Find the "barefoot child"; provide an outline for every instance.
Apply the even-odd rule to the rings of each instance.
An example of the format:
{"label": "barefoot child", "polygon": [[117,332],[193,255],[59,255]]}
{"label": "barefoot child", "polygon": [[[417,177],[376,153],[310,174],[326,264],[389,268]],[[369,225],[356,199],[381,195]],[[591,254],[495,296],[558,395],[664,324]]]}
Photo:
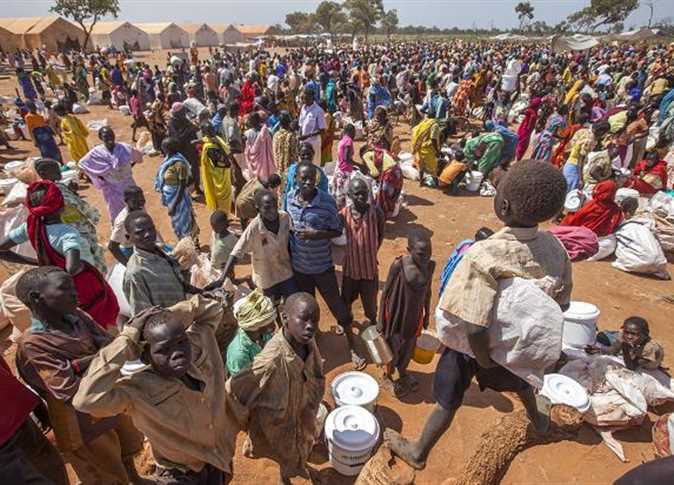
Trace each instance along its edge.
{"label": "barefoot child", "polygon": [[[408,237],[408,255],[396,258],[391,267],[382,294],[378,327],[380,331],[393,351],[394,359],[387,367],[384,378],[388,387],[392,386],[396,396],[401,397],[416,389],[418,384],[406,371],[415,348],[416,340],[422,329],[429,328],[431,285],[436,263],[431,260],[432,248],[429,236],[425,233],[414,231]],[[398,370],[398,379],[393,385],[392,380],[394,368]]]}
{"label": "barefoot child", "polygon": [[227,390],[229,396],[228,409],[236,413],[237,418],[248,430],[251,443],[255,451],[255,457],[270,457],[280,465],[281,483],[286,484],[294,477],[309,478],[307,462],[315,442],[316,430],[316,417],[325,386],[321,355],[314,339],[320,320],[320,310],[315,298],[306,293],[295,293],[286,300],[284,313],[282,317],[284,325],[255,357],[251,368],[245,370],[234,376],[228,381]]}
{"label": "barefoot child", "polygon": [[377,316],[378,270],[377,253],[383,241],[385,218],[383,212],[380,208],[369,203],[370,192],[367,184],[363,178],[355,178],[350,181],[348,189],[348,196],[353,204],[340,210],[340,214],[345,228],[347,240],[345,262],[343,268],[342,297],[350,312],[353,302],[360,296],[365,315],[371,325],[375,324]]}
{"label": "barefoot child", "polygon": [[497,216],[506,226],[488,239],[478,242],[465,254],[448,283],[439,302],[439,311],[459,318],[466,324],[468,341],[475,358],[445,347],[435,372],[433,390],[436,404],[418,440],[411,443],[394,431],[388,429],[385,434],[393,452],[416,469],[423,469],[430,450],[449,428],[473,377],[477,377],[480,387],[503,391],[516,392],[522,401],[529,417],[538,431],[546,431],[550,421],[546,414],[549,407],[543,399],[537,400],[533,387],[525,381],[492,361],[489,354],[490,346],[488,328],[492,323],[492,317],[499,279],[517,277],[528,279],[552,278],[556,284],[554,298],[563,311],[568,307],[572,288],[571,264],[565,249],[552,234],[538,230],[538,225],[554,217],[562,208],[566,193],[566,183],[562,174],[552,165],[546,162],[522,161],[509,170],[499,186],[494,202],[494,209]]}
{"label": "barefoot child", "polygon": [[17,366],[23,379],[46,400],[58,448],[75,470],[81,483],[88,485],[103,483],[109,484],[146,483],[138,475],[134,466],[133,456],[142,450],[143,437],[120,411],[108,414],[106,420],[95,419],[88,413],[73,407],[73,397],[81,386],[83,377],[97,351],[112,341],[112,337],[104,331],[84,312],[77,307],[77,293],[71,276],[63,270],[52,266],[42,266],[24,273],[17,285],[17,296],[33,313],[32,327],[22,335],[17,348]]}
{"label": "barefoot child", "polygon": [[[117,338],[95,355],[73,401],[73,405],[80,410],[101,418],[121,413],[127,414],[148,439],[158,466],[157,484],[222,484],[231,472],[231,464],[238,428],[226,411],[225,382],[225,368],[214,333],[221,323],[224,311],[222,302],[198,295],[166,309],[153,307],[139,314],[128,324]],[[138,360],[145,366],[130,371],[124,368],[125,362]]]}

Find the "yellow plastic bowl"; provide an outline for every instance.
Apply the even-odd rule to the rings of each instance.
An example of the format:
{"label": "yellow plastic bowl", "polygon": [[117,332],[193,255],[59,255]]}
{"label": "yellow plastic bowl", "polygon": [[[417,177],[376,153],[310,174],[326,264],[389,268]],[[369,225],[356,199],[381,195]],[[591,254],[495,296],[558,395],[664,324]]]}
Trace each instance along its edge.
{"label": "yellow plastic bowl", "polygon": [[435,353],[425,349],[416,346],[414,350],[413,356],[413,360],[419,364],[426,365],[432,362]]}

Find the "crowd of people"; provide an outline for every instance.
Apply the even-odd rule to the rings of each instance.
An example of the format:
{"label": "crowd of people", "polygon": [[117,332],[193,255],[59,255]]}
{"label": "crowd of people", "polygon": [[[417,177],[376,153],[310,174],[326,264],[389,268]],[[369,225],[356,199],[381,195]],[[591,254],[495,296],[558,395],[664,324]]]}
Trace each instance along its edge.
{"label": "crowd of people", "polygon": [[[222,484],[237,476],[231,465],[238,432],[246,431],[245,457],[271,457],[279,466],[283,484],[297,477],[320,480],[307,461],[318,435],[316,416],[326,387],[321,357],[340,348],[319,348],[316,341],[321,312],[315,296],[317,289],[344,339],[353,369],[362,371],[369,364],[353,331],[374,324],[394,354],[382,375],[382,386],[399,399],[420,389],[408,368],[420,333],[432,324],[431,284],[441,274],[440,300],[435,313],[465,321],[472,356],[444,346],[433,379],[434,408],[416,442],[388,429],[384,436],[392,451],[415,469],[423,468],[431,450],[448,429],[474,376],[483,388],[518,393],[537,432],[549,429],[549,404],[529,382],[491,360],[489,333],[499,280],[514,278],[554,281],[554,302],[565,311],[572,296],[572,248],[586,245],[588,229],[595,245],[574,261],[595,255],[599,239],[616,233],[636,210],[636,196],[615,200],[620,187],[647,199],[672,189],[674,126],[674,71],[672,47],[657,44],[600,46],[590,51],[559,53],[541,45],[454,42],[416,42],[341,49],[211,50],[168,54],[165,66],[143,64],[127,53],[49,54],[44,50],[6,55],[21,89],[12,105],[21,120],[3,119],[11,129],[0,131],[0,144],[11,150],[10,134],[31,139],[40,153],[26,176],[24,219],[0,239],[0,258],[23,267],[0,287],[4,313],[17,331],[17,379],[3,360],[0,375],[7,418],[0,435],[0,461],[11,483],[67,483],[63,462],[70,463],[82,484]],[[495,231],[486,227],[458,246],[441,272],[436,269],[430,237],[425,231],[409,230],[406,254],[394,259],[380,295],[378,254],[390,221],[400,211],[405,176],[454,196],[478,172],[484,193],[495,195],[494,212],[504,227]],[[138,132],[149,131],[151,148],[118,141],[113,127],[103,126],[96,134],[100,143],[90,149],[90,132],[75,113],[89,102],[128,112],[134,144]],[[173,236],[160,234],[133,175],[139,170],[156,170],[154,189],[170,220]],[[171,250],[187,239],[200,251],[208,241],[210,280],[200,285]],[[63,183],[62,174],[72,168],[103,197],[108,210],[100,211],[78,194],[78,183]],[[153,477],[140,477],[132,460],[146,438],[157,466]],[[638,364],[647,339],[629,338],[627,321],[622,351]],[[109,262],[125,267],[121,293],[108,282]],[[107,259],[97,231],[102,216],[112,223]],[[197,221],[195,206],[208,210],[211,234],[207,242]],[[411,162],[402,162],[400,136],[409,126]],[[30,413],[54,431],[56,448],[46,440]],[[568,229],[563,236],[538,229],[550,220]],[[352,306],[360,298],[366,321],[355,322]],[[237,277],[236,266],[251,261],[251,278]],[[226,283],[247,289],[235,303]],[[340,279],[335,268],[336,246],[343,246]],[[659,366],[664,356],[661,348],[647,355]],[[122,297],[129,303],[129,315],[120,314]],[[11,251],[28,243],[30,256]],[[569,208],[569,198],[580,199],[580,207]],[[162,156],[156,168],[148,158]]]}

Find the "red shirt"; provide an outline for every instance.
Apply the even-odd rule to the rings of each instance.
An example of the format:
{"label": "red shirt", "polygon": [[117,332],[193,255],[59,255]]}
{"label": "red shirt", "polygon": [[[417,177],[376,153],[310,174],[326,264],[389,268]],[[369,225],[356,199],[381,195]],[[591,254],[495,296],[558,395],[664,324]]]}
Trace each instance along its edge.
{"label": "red shirt", "polygon": [[29,415],[39,402],[38,397],[20,382],[12,373],[8,365],[2,356],[0,356],[0,386],[1,406],[2,412],[0,412],[0,446],[4,445],[14,434],[21,425],[25,422]]}

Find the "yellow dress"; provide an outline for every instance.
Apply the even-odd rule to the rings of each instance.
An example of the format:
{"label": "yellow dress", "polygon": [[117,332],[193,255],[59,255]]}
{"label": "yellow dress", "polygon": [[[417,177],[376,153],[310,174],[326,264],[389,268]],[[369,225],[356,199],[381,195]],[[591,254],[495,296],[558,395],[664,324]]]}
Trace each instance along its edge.
{"label": "yellow dress", "polygon": [[78,118],[70,114],[66,114],[62,119],[61,124],[62,136],[70,154],[70,159],[78,163],[89,151],[87,142],[88,130]]}
{"label": "yellow dress", "polygon": [[412,137],[412,148],[416,163],[419,168],[423,167],[425,172],[433,176],[437,176],[438,159],[435,150],[435,144],[439,137],[440,133],[439,125],[435,119],[431,118],[427,118],[413,128]]}
{"label": "yellow dress", "polygon": [[228,214],[231,212],[231,198],[232,192],[230,168],[215,165],[214,161],[209,156],[208,151],[215,148],[221,148],[228,155],[231,153],[228,145],[221,137],[209,138],[205,137],[203,140],[203,146],[201,154],[201,177],[204,188],[205,200],[206,205],[210,211],[220,210]]}

